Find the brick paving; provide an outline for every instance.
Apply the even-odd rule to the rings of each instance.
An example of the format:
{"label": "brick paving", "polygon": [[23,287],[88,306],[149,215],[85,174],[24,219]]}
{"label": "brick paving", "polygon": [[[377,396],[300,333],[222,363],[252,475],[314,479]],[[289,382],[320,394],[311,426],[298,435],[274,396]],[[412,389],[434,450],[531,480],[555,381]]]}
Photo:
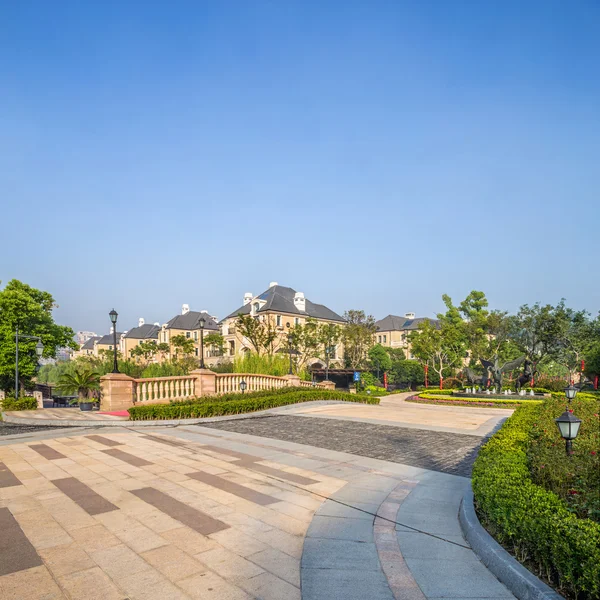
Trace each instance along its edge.
{"label": "brick paving", "polygon": [[278,415],[241,420],[226,421],[202,424],[205,427],[294,442],[413,466],[451,474],[469,477],[479,448],[483,441],[480,436],[399,427],[362,422],[314,417],[286,416]]}

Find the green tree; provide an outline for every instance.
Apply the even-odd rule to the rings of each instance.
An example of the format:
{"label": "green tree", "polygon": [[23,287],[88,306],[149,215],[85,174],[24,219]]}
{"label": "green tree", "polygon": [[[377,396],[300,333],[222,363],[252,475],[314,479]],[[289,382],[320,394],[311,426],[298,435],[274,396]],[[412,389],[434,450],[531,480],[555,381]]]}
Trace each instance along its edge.
{"label": "green tree", "polygon": [[281,340],[281,334],[274,322],[263,315],[255,317],[250,315],[239,314],[236,320],[236,327],[239,333],[249,341],[255,352],[259,355],[263,354],[272,355],[277,349]]}
{"label": "green tree", "polygon": [[[68,347],[74,349],[78,347],[74,340],[74,331],[69,327],[58,325],[54,322],[52,311],[56,306],[54,299],[50,293],[36,289],[13,278],[0,292],[0,389],[8,390],[14,387],[16,345],[15,334],[17,325],[21,334],[40,337],[44,347],[43,358],[54,358],[59,347]],[[19,340],[19,379],[23,385],[28,386],[36,371],[38,359],[35,349],[36,340]]]}
{"label": "green tree", "polygon": [[441,390],[444,377],[452,373],[463,361],[465,354],[464,336],[458,324],[451,318],[447,320],[442,319],[438,328],[427,319],[421,323],[418,330],[410,334],[411,351],[422,364],[430,366],[439,377]]}
{"label": "green tree", "polygon": [[100,388],[100,379],[98,373],[90,369],[81,368],[69,373],[63,373],[58,380],[58,389],[67,393],[77,393],[79,402],[84,402],[88,401],[91,392]]}
{"label": "green tree", "polygon": [[369,360],[373,369],[377,371],[377,379],[379,380],[380,376],[380,372],[385,372],[390,370],[392,366],[392,361],[389,354],[383,346],[378,343],[369,349],[368,354]]}
{"label": "green tree", "polygon": [[391,384],[411,386],[414,385],[420,385],[424,383],[424,372],[423,367],[418,361],[412,360],[400,360],[392,362],[392,366],[388,376],[388,380]]}
{"label": "green tree", "polygon": [[180,355],[189,356],[194,353],[194,349],[195,347],[193,339],[189,338],[182,334],[171,337],[171,343],[175,349],[175,358],[179,358]]}
{"label": "green tree", "polygon": [[223,336],[218,332],[212,332],[205,336],[204,341],[207,346],[211,348],[212,351],[216,352],[221,356],[224,352],[225,343]]}
{"label": "green tree", "polygon": [[356,369],[366,364],[368,356],[368,351],[374,344],[374,336],[377,330],[374,317],[370,315],[367,316],[363,310],[347,310],[344,315],[346,323],[343,329],[344,356],[346,364],[349,368]]}
{"label": "green tree", "polygon": [[341,326],[333,323],[324,323],[319,326],[318,335],[319,357],[324,358],[326,366],[326,377],[328,377],[330,362],[334,352],[343,336],[343,330]]}
{"label": "green tree", "polygon": [[318,322],[314,319],[308,318],[304,324],[295,325],[290,331],[292,348],[299,352],[296,356],[296,365],[298,370],[305,369],[308,360],[317,356],[319,352],[319,337],[320,327]]}
{"label": "green tree", "polygon": [[169,345],[166,343],[158,343],[152,339],[147,341],[142,341],[131,349],[130,354],[132,358],[141,358],[146,362],[150,362],[156,355],[164,355],[168,353],[170,349]]}

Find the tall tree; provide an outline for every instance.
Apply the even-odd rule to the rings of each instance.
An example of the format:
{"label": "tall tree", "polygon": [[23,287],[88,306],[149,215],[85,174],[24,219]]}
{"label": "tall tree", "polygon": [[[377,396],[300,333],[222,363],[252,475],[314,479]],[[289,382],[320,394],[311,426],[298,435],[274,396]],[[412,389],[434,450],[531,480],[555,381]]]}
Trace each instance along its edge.
{"label": "tall tree", "polygon": [[296,360],[296,366],[298,370],[302,370],[310,359],[316,357],[319,352],[319,324],[315,319],[309,318],[304,325],[300,324],[294,326],[290,331],[292,348],[297,351]]}
{"label": "tall tree", "polygon": [[223,337],[221,333],[217,332],[213,332],[205,336],[204,340],[205,344],[220,355],[223,355],[225,347],[225,342]]}
{"label": "tall tree", "polygon": [[392,361],[389,354],[381,344],[377,344],[369,349],[368,354],[369,360],[373,369],[377,371],[377,379],[379,380],[381,372],[385,372],[390,370],[392,366]]}
{"label": "tall tree", "polygon": [[236,323],[236,328],[241,335],[246,338],[257,354],[263,354],[272,355],[279,347],[283,338],[274,321],[267,316],[263,315],[255,317],[250,315],[239,314]]}
{"label": "tall tree", "polygon": [[[0,293],[0,389],[8,390],[14,387],[16,346],[15,333],[18,325],[20,334],[30,336],[39,336],[44,347],[43,358],[54,358],[59,347],[68,347],[74,350],[78,347],[74,340],[74,331],[69,327],[58,325],[54,322],[52,311],[56,306],[53,296],[48,292],[38,290],[13,278]],[[22,384],[28,385],[36,371],[38,360],[35,349],[36,340],[22,339],[19,343],[19,379]]]}
{"label": "tall tree", "polygon": [[156,355],[164,355],[168,353],[170,349],[168,343],[157,343],[151,339],[147,341],[142,341],[130,350],[130,354],[132,358],[141,358],[146,362],[150,362]]}
{"label": "tall tree", "polygon": [[359,368],[366,364],[368,351],[374,344],[374,336],[377,330],[374,317],[370,315],[367,316],[363,310],[349,310],[343,315],[346,323],[343,329],[344,357],[348,367],[355,369]]}
{"label": "tall tree", "polygon": [[439,377],[441,389],[443,386],[443,378],[463,363],[465,355],[465,348],[464,337],[459,325],[451,319],[447,321],[442,320],[438,328],[428,320],[422,321],[418,330],[410,334],[411,351],[421,363],[432,368]]}
{"label": "tall tree", "polygon": [[195,345],[193,339],[189,338],[182,334],[171,337],[170,341],[175,350],[175,357],[177,358],[181,355],[185,356],[189,356],[193,354]]}

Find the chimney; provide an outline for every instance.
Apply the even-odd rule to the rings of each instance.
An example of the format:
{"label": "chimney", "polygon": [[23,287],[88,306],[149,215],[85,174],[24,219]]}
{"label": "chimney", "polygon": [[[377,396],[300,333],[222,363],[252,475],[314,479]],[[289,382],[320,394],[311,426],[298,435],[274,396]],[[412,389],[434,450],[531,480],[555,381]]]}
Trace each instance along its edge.
{"label": "chimney", "polygon": [[304,293],[300,292],[296,292],[294,298],[294,305],[296,309],[302,312],[305,312],[305,300]]}
{"label": "chimney", "polygon": [[155,322],[154,325],[155,326],[156,326],[160,327],[160,323],[159,322]]}
{"label": "chimney", "polygon": [[246,292],[244,295],[243,304],[244,306],[248,304],[252,301],[253,295],[251,292]]}
{"label": "chimney", "polygon": [[181,314],[183,315],[187,314],[190,310],[190,308],[188,304],[183,304],[182,306],[182,310]]}
{"label": "chimney", "polygon": [[211,315],[211,319],[216,323],[218,323],[218,317],[215,315]]}
{"label": "chimney", "polygon": [[415,317],[415,313],[411,312],[407,312],[409,313],[405,313],[405,318],[408,319],[414,319]]}
{"label": "chimney", "polygon": [[206,310],[201,310],[200,312],[204,314],[208,314],[208,311]]}
{"label": "chimney", "polygon": [[139,318],[138,323],[138,327],[144,326],[145,322],[144,318]]}
{"label": "chimney", "polygon": [[274,281],[269,283],[269,289],[273,287],[278,285],[278,282]]}

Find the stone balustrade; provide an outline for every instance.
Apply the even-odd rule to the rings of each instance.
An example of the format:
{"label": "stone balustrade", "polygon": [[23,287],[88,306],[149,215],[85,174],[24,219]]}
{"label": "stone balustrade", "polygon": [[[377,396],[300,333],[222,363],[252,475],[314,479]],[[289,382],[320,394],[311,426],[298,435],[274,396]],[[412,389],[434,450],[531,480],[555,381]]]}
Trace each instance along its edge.
{"label": "stone balustrade", "polygon": [[231,373],[219,374],[207,369],[196,369],[187,376],[181,376],[135,379],[120,373],[109,373],[101,378],[101,410],[108,412],[126,410],[135,404],[164,403],[191,398],[230,393],[243,393],[239,385],[243,380],[246,384],[245,391],[249,392],[294,387],[334,389],[335,385],[332,381],[325,381],[313,386],[312,382],[302,380],[296,375],[276,376],[245,373]]}

